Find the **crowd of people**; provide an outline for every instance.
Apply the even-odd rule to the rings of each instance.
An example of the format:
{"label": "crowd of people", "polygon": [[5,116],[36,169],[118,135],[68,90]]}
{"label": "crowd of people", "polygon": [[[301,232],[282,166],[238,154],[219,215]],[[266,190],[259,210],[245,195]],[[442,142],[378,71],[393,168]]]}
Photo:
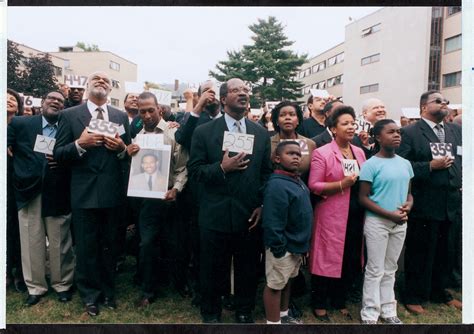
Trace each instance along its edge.
{"label": "crowd of people", "polygon": [[[250,110],[249,87],[240,79],[232,78],[216,89],[213,81],[204,81],[196,92],[185,91],[186,107],[176,113],[159,103],[152,92],[129,92],[124,100],[125,112],[106,103],[112,88],[109,76],[101,70],[90,75],[85,89],[63,85],[43,96],[41,108],[27,115],[20,94],[7,89],[7,201],[7,284],[28,295],[24,305],[35,306],[52,287],[61,303],[70,302],[76,289],[89,316],[99,316],[99,305],[113,310],[117,308],[115,277],[127,255],[134,255],[137,263],[133,283],[139,287],[138,298],[135,305],[144,308],[159,300],[159,288],[169,276],[178,292],[199,308],[203,323],[220,323],[223,308],[235,311],[235,323],[253,323],[258,283],[264,278],[263,301],[267,324],[301,324],[301,311],[294,299],[306,293],[305,284],[309,277],[312,310],[317,321],[331,322],[329,310],[335,309],[347,319],[353,319],[346,305],[351,294],[361,293],[360,322],[400,324],[394,288],[399,260],[404,245],[404,291],[402,300],[407,310],[415,314],[427,312],[422,305],[427,302],[443,303],[462,310],[462,302],[454,298],[447,288],[461,285],[461,244],[462,152],[461,127],[449,117],[449,103],[439,91],[427,91],[420,95],[420,119],[402,127],[390,118],[383,101],[372,97],[363,103],[360,115],[350,106],[335,97],[310,96],[303,109],[297,102],[283,101],[258,116]],[[170,146],[170,162],[166,164],[153,154],[147,154],[135,138],[152,134],[162,135],[164,145]],[[163,198],[127,197],[129,183],[153,190],[163,184],[166,189]],[[228,133],[234,133],[252,144],[244,150],[222,146]],[[91,120],[102,120],[114,125],[115,137],[90,131]],[[129,178],[131,161],[142,149],[141,173]],[[356,131],[359,118],[370,124],[370,130]],[[49,152],[38,148],[53,139]]]}

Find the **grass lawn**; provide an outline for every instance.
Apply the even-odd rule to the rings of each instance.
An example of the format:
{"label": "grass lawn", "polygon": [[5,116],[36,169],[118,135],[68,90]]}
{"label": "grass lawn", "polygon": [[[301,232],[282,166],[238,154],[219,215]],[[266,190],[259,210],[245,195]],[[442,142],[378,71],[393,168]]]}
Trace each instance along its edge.
{"label": "grass lawn", "polygon": [[[113,311],[100,307],[100,315],[96,317],[88,317],[76,291],[71,302],[63,304],[57,301],[56,294],[51,290],[36,306],[28,307],[23,305],[28,294],[20,294],[10,288],[6,295],[6,314],[7,324],[22,323],[26,324],[39,323],[124,323],[128,324],[139,323],[163,323],[167,324],[178,323],[201,323],[199,309],[191,305],[191,299],[182,297],[171,288],[165,290],[163,296],[158,299],[146,309],[135,308],[135,302],[139,296],[139,289],[132,284],[132,278],[135,267],[133,257],[128,257],[122,272],[117,277],[117,296],[118,308]],[[425,304],[426,314],[418,316],[410,314],[402,305],[398,305],[398,316],[405,324],[421,324],[428,323],[432,324],[461,323],[462,319],[461,312],[442,304]],[[350,323],[359,324],[360,304],[349,304],[348,307],[355,320],[347,321],[335,311],[328,311],[333,323],[346,324]],[[312,316],[309,300],[309,292],[304,297],[298,298],[295,303],[304,311],[303,321],[307,324],[322,324]],[[265,323],[262,295],[263,284],[260,284],[257,299],[257,305],[254,315],[257,323]],[[222,320],[227,323],[233,323],[233,312],[223,310]],[[454,292],[455,297],[461,299],[460,292]]]}

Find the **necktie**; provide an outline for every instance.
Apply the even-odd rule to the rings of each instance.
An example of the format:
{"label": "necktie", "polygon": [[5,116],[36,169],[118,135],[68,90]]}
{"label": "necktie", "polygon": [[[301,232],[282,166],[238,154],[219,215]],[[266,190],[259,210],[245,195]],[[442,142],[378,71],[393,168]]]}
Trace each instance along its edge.
{"label": "necktie", "polygon": [[148,180],[148,184],[149,190],[152,190],[152,176],[150,175]]}
{"label": "necktie", "polygon": [[237,134],[238,133],[243,133],[241,126],[240,121],[235,121],[235,126]]}
{"label": "necktie", "polygon": [[48,137],[55,138],[55,137],[57,130],[57,125],[51,125],[49,123],[47,127],[49,131],[48,136]]}
{"label": "necktie", "polygon": [[97,119],[99,119],[104,120],[103,111],[103,109],[99,107],[96,109],[97,113]]}
{"label": "necktie", "polygon": [[440,142],[443,143],[445,142],[445,135],[443,130],[443,126],[441,124],[437,124],[434,128],[436,134],[439,139]]}

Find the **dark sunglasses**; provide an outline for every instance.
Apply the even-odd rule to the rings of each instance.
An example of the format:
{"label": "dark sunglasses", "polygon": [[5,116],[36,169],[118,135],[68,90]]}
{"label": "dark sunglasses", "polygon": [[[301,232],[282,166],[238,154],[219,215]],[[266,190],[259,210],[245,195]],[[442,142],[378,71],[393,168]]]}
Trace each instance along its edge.
{"label": "dark sunglasses", "polygon": [[428,103],[436,102],[434,103],[439,104],[446,103],[444,104],[449,105],[450,101],[449,103],[449,100],[439,98],[435,98],[437,99],[427,102]]}

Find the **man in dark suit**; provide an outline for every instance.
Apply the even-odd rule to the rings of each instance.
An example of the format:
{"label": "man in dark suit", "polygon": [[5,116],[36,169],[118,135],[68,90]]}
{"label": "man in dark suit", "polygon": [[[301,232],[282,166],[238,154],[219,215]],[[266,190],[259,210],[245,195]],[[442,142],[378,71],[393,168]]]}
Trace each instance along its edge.
{"label": "man in dark suit", "polygon": [[[187,232],[191,253],[190,255],[191,269],[190,283],[194,293],[192,305],[199,306],[200,302],[199,271],[199,233],[198,222],[200,193],[202,188],[201,184],[190,178],[184,190],[178,199],[178,206],[182,206],[184,210],[179,210],[183,212],[182,219],[190,224]],[[223,115],[220,112],[220,103],[216,96],[214,85],[213,81],[206,81],[199,86],[197,94],[197,101],[191,112],[186,112],[181,123],[175,134],[176,141],[185,148],[188,153],[190,152],[192,135],[197,127]],[[188,90],[188,101],[192,106],[193,93]]]}
{"label": "man in dark suit", "polygon": [[29,294],[25,304],[29,306],[36,304],[48,290],[48,285],[46,279],[46,235],[49,242],[49,264],[51,285],[58,295],[59,301],[66,302],[71,301],[71,291],[74,275],[74,255],[70,230],[70,223],[71,213],[69,192],[70,174],[68,170],[57,165],[50,154],[40,153],[34,150],[38,135],[54,138],[56,135],[59,115],[64,106],[64,97],[58,90],[46,94],[42,104],[43,114],[29,117],[14,117],[9,125],[8,132],[8,144],[9,150],[13,155],[13,184],[18,211],[23,274]]}
{"label": "man in dark suit", "polygon": [[[409,216],[406,240],[405,263],[405,304],[408,310],[417,314],[425,312],[421,304],[429,300],[433,302],[443,303],[461,309],[463,304],[451,296],[446,290],[447,282],[453,263],[453,249],[449,242],[450,234],[461,221],[461,191],[462,159],[460,150],[462,145],[461,128],[455,124],[442,122],[448,111],[447,104],[449,104],[438,91],[429,91],[422,94],[420,100],[421,120],[402,129],[402,140],[398,154],[409,160],[412,164],[415,176],[412,182],[412,192],[414,199],[414,205]],[[452,158],[446,154],[438,154],[437,143],[452,144]],[[439,153],[444,149],[440,148]]]}
{"label": "man in dark suit", "polygon": [[[220,322],[222,305],[220,297],[223,293],[230,261],[233,256],[236,317],[236,322],[243,323],[253,322],[252,314],[255,304],[256,287],[257,241],[257,232],[255,227],[260,218],[262,199],[262,187],[272,172],[270,157],[270,141],[267,130],[243,117],[249,100],[249,89],[241,79],[231,79],[221,87],[221,101],[224,106],[224,116],[198,127],[193,134],[190,160],[188,164],[188,170],[192,178],[203,183],[203,189],[199,215],[201,257],[201,313],[204,323]],[[254,135],[252,154],[222,152],[224,131]]]}
{"label": "man in dark suit", "polygon": [[[92,316],[98,315],[99,311],[97,304],[102,296],[104,300],[104,306],[112,309],[116,308],[114,281],[116,258],[116,240],[120,222],[120,207],[125,200],[123,168],[124,159],[126,155],[126,144],[130,143],[128,118],[126,113],[106,104],[111,88],[111,81],[108,75],[102,72],[95,72],[90,75],[88,81],[88,103],[65,110],[60,119],[56,145],[54,151],[54,158],[60,163],[64,163],[70,166],[72,175],[71,186],[71,201],[76,241],[77,262],[76,279],[77,286],[88,313]],[[88,132],[87,128],[91,120],[97,118],[120,125],[114,138]]]}
{"label": "man in dark suit", "polygon": [[[329,143],[333,140],[333,136],[326,123],[326,127],[325,131],[312,138],[311,139],[316,143],[316,147],[318,148],[325,145]],[[328,102],[324,107],[323,112],[326,116],[326,120],[327,120],[337,107],[343,105],[342,101],[338,100],[333,100],[335,101]]]}

